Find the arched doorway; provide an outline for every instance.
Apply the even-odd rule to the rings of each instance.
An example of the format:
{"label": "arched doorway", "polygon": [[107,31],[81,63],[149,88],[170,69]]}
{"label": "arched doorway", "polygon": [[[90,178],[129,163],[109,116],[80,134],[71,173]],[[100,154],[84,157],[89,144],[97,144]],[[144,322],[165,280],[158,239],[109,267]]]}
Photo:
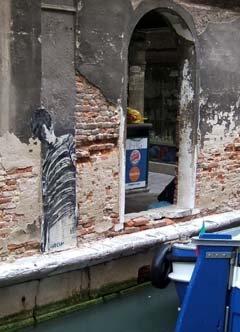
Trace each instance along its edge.
{"label": "arched doorway", "polygon": [[[195,199],[196,153],[197,146],[198,94],[197,60],[195,39],[192,32],[179,13],[172,8],[155,8],[148,10],[143,6],[139,19],[134,27],[129,45],[128,62],[128,81],[127,104],[129,108],[138,110],[141,115],[142,121],[138,124],[126,124],[126,175],[125,198],[125,213],[137,212],[166,205],[162,201],[185,208],[193,208]],[[132,153],[139,162],[139,168],[135,159],[132,164]],[[138,174],[145,171],[145,179]],[[143,161],[147,154],[145,165],[140,165]]]}

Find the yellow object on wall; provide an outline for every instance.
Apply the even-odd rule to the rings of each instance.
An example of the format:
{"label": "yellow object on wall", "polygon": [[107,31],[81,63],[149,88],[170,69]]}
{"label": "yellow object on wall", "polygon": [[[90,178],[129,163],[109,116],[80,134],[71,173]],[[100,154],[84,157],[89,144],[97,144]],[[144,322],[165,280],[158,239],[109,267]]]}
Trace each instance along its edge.
{"label": "yellow object on wall", "polygon": [[127,122],[131,124],[134,124],[141,123],[143,120],[141,113],[138,110],[131,108],[128,107],[127,110]]}

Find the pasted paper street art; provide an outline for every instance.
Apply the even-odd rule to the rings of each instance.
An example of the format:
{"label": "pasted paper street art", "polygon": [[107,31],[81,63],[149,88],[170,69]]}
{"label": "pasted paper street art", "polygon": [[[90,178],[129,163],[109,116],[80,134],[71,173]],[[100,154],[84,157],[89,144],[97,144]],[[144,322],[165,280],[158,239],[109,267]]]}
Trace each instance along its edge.
{"label": "pasted paper street art", "polygon": [[77,223],[76,210],[76,179],[75,156],[75,145],[73,136],[70,134],[63,135],[58,137],[55,134],[52,119],[49,113],[43,106],[33,112],[31,124],[33,135],[41,141],[43,145],[42,180],[43,213],[42,232],[42,239],[41,248],[43,252],[48,251],[54,251],[61,250],[76,246],[76,227]]}

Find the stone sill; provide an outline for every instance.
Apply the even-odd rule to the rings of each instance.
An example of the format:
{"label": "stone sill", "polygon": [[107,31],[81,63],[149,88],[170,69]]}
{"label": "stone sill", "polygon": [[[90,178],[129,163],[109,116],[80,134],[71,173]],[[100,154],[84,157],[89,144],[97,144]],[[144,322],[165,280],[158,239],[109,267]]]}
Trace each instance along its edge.
{"label": "stone sill", "polygon": [[82,244],[80,248],[71,249],[66,251],[46,254],[41,254],[30,257],[20,258],[11,263],[0,263],[0,287],[8,286],[22,282],[44,278],[58,274],[81,269],[102,263],[125,256],[129,256],[151,248],[164,242],[182,240],[192,236],[198,234],[204,220],[207,231],[212,231],[236,226],[240,224],[240,210],[233,210],[235,211],[212,215],[207,217],[199,218],[185,222],[181,222],[171,225],[159,228],[151,229],[135,233],[122,235],[93,242]]}
{"label": "stone sill", "polygon": [[169,206],[160,208],[143,211],[137,213],[133,213],[125,214],[125,222],[135,219],[140,218],[145,218],[151,220],[159,220],[165,218],[173,219],[186,217],[196,215],[200,213],[200,209],[196,208],[195,209],[187,208],[182,208],[175,205],[174,205]]}

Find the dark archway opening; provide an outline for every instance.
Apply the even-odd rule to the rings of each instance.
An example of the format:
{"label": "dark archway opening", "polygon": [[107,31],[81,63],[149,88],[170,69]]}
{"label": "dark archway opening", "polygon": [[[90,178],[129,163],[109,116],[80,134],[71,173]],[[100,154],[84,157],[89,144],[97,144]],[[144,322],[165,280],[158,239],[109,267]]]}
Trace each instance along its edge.
{"label": "dark archway opening", "polygon": [[[181,106],[184,64],[190,49],[193,45],[192,40],[188,41],[189,31],[177,15],[168,12],[164,15],[162,9],[156,9],[145,14],[135,27],[129,47],[128,70],[128,108],[138,110],[141,121],[130,125],[128,116],[126,150],[126,178],[125,213],[138,212],[166,206],[177,202],[178,168],[179,147],[181,139],[180,126]],[[142,159],[146,158],[145,165]]]}

